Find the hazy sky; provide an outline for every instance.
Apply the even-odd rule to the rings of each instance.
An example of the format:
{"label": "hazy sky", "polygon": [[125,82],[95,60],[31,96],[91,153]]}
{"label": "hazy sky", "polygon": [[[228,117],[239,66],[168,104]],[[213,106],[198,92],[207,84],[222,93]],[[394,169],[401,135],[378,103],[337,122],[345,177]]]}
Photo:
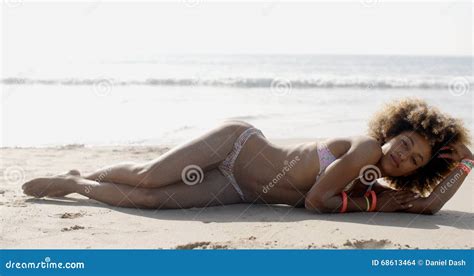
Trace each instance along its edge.
{"label": "hazy sky", "polygon": [[470,2],[434,2],[402,3],[372,0],[345,2],[308,2],[242,3],[219,3],[202,0],[183,0],[172,3],[118,3],[103,1],[78,4],[64,3],[18,3],[14,0],[8,0],[13,5],[4,5],[2,15],[3,31],[2,40],[5,62],[12,62],[53,59],[74,61],[79,60],[146,58],[161,54],[200,53],[218,53],[237,54],[241,53],[336,54],[397,54],[420,55],[472,55],[472,8]]}

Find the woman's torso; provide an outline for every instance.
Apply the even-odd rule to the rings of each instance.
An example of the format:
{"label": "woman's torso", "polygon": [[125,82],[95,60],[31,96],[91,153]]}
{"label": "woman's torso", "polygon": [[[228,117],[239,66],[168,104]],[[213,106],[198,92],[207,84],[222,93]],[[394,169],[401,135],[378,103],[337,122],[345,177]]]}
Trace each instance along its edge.
{"label": "woman's torso", "polygon": [[[320,168],[317,150],[318,142],[312,142],[295,145],[285,146],[281,146],[270,143],[266,138],[259,135],[254,135],[245,144],[236,161],[234,169],[234,174],[238,183],[241,187],[248,202],[276,204],[287,204],[300,207],[304,205],[304,199],[306,194],[314,184]],[[333,155],[338,158],[350,149],[351,142],[351,138],[340,138],[324,141]]]}

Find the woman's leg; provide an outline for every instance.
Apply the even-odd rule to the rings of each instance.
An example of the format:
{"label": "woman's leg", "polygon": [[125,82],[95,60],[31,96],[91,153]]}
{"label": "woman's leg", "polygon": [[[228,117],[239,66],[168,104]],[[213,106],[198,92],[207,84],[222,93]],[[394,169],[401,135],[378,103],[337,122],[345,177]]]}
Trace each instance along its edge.
{"label": "woman's leg", "polygon": [[84,176],[84,178],[100,182],[109,182],[145,188],[156,188],[165,186],[180,181],[182,175],[183,169],[190,165],[198,166],[204,171],[216,168],[220,162],[222,162],[231,150],[235,141],[241,133],[252,126],[244,122],[233,121],[225,123],[219,127],[210,131],[202,136],[175,148],[155,159],[145,163],[121,163],[103,168],[91,174]]}
{"label": "woman's leg", "polygon": [[63,196],[72,193],[78,193],[92,199],[114,206],[134,208],[167,209],[178,209],[219,205],[233,204],[242,202],[238,194],[224,176],[217,170],[210,170],[204,174],[204,178],[201,183],[194,185],[187,185],[181,182],[159,188],[147,188],[131,187],[127,185],[104,182],[99,182],[87,179],[71,174],[46,178],[39,178],[26,183],[23,187],[25,194],[37,197],[52,196]]}

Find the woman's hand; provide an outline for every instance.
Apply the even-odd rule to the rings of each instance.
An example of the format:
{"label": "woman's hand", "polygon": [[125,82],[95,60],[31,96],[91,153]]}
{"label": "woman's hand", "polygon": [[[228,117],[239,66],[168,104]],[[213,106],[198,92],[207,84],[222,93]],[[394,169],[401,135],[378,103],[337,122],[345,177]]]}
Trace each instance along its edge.
{"label": "woman's hand", "polygon": [[409,209],[414,206],[410,202],[418,199],[420,196],[419,194],[408,191],[387,190],[380,193],[377,197],[376,211],[381,212],[392,212]]}
{"label": "woman's hand", "polygon": [[454,143],[456,144],[451,144],[448,146],[443,147],[440,149],[444,152],[438,155],[439,158],[446,158],[451,159],[457,162],[459,162],[463,159],[467,158],[472,160],[473,159],[473,155],[472,153],[467,146],[461,143]]}

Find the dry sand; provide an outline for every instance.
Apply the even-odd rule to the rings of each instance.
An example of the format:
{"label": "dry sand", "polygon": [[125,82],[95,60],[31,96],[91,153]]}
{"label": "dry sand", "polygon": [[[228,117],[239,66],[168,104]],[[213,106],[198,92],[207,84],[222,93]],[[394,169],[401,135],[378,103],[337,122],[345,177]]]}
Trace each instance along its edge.
{"label": "dry sand", "polygon": [[435,216],[400,213],[378,213],[314,214],[305,210],[282,205],[257,205],[239,204],[220,207],[198,208],[182,210],[143,210],[111,207],[75,194],[59,199],[50,198],[36,199],[22,195],[20,184],[35,177],[58,174],[75,168],[84,173],[91,172],[100,167],[123,161],[142,161],[154,158],[165,151],[168,147],[86,147],[74,145],[65,147],[47,148],[0,148],[1,160],[0,197],[1,227],[0,248],[123,248],[130,249],[149,248],[153,249],[194,248],[220,249],[273,248],[298,249],[318,248],[327,249],[379,248],[404,249],[473,249],[473,175],[471,174],[455,196]]}

